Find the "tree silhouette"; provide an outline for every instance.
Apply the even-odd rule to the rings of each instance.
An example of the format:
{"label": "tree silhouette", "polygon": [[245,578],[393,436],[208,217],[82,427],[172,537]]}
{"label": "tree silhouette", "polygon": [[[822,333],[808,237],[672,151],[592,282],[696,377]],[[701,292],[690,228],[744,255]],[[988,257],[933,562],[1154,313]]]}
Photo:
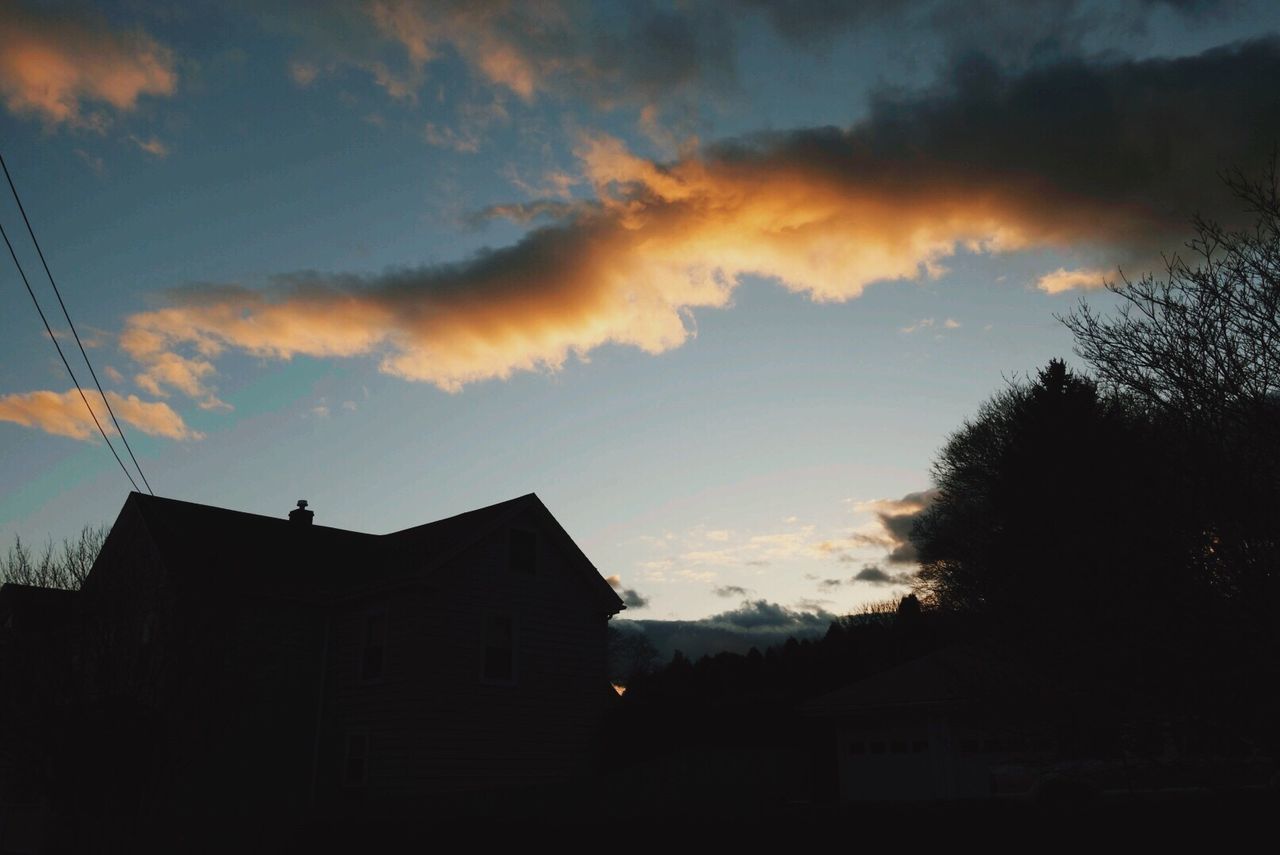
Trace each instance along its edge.
{"label": "tree silhouette", "polygon": [[1195,236],[1187,245],[1188,255],[1167,257],[1164,274],[1111,282],[1106,286],[1122,300],[1118,312],[1102,315],[1085,303],[1062,320],[1075,336],[1077,352],[1090,364],[1105,389],[1139,403],[1161,427],[1160,441],[1170,448],[1179,474],[1178,493],[1194,504],[1199,541],[1195,554],[1200,574],[1211,581],[1218,595],[1232,599],[1239,615],[1260,628],[1273,623],[1280,600],[1280,525],[1273,510],[1280,502],[1280,282],[1280,186],[1275,161],[1266,173],[1253,179],[1237,171],[1223,178],[1254,222],[1250,229],[1229,229],[1203,216],[1194,218]]}
{"label": "tree silhouette", "polygon": [[1122,397],[1103,394],[1092,380],[1070,371],[1063,361],[1054,360],[1031,381],[1015,382],[981,406],[976,417],[949,438],[932,469],[940,495],[920,517],[911,535],[921,557],[920,594],[941,607],[980,615],[1002,626],[1056,633],[1085,619],[1098,628],[1118,628],[1133,622],[1131,603],[1184,600],[1189,580],[1180,572],[1193,548],[1177,497],[1166,489],[1168,471],[1154,426]]}
{"label": "tree silhouette", "polygon": [[608,628],[608,667],[610,680],[616,684],[628,686],[638,677],[648,674],[656,670],[660,663],[660,656],[656,648],[642,631],[621,630],[611,624]]}
{"label": "tree silhouette", "polygon": [[79,590],[93,565],[109,531],[108,527],[85,525],[75,538],[65,538],[57,548],[50,539],[39,552],[35,552],[17,537],[5,556],[0,554],[0,584],[9,583],[70,590]]}

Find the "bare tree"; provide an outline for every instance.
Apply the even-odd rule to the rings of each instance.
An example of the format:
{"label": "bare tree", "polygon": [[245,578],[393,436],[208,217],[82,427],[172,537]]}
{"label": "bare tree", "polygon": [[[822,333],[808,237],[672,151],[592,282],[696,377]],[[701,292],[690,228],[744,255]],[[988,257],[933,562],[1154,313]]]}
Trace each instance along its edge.
{"label": "bare tree", "polygon": [[0,556],[0,584],[9,583],[70,590],[79,590],[93,565],[109,531],[106,525],[94,526],[86,525],[77,536],[66,538],[56,548],[51,538],[38,552],[26,545],[18,536],[5,555]]}
{"label": "bare tree", "polygon": [[1270,167],[1255,177],[1236,170],[1223,175],[1224,182],[1254,222],[1250,228],[1230,229],[1207,217],[1194,217],[1195,236],[1187,245],[1187,254],[1166,257],[1164,272],[1106,284],[1122,301],[1117,313],[1100,314],[1083,301],[1075,312],[1061,319],[1075,336],[1077,352],[1090,363],[1103,388],[1143,405],[1160,429],[1158,441],[1169,446],[1169,467],[1183,476],[1179,491],[1196,510],[1202,541],[1196,563],[1220,592],[1256,607],[1260,622],[1280,600],[1280,525],[1273,511],[1280,501],[1280,254],[1280,175],[1274,155]]}
{"label": "bare tree", "polygon": [[1164,275],[1147,274],[1135,280],[1124,277],[1105,286],[1123,300],[1117,315],[1101,315],[1084,302],[1062,321],[1075,336],[1077,353],[1089,362],[1101,383],[1191,424],[1214,429],[1225,423],[1252,421],[1273,406],[1280,389],[1280,190],[1275,159],[1261,177],[1249,177],[1238,170],[1224,175],[1224,182],[1255,221],[1251,229],[1229,229],[1213,220],[1198,216],[1193,219],[1196,235],[1187,245],[1188,255],[1166,256]]}

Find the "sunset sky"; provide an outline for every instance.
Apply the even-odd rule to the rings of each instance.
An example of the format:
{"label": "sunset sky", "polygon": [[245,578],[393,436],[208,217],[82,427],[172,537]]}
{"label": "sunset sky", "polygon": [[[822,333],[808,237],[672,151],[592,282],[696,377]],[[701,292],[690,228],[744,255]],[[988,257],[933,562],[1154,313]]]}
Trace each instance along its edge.
{"label": "sunset sky", "polygon": [[[535,491],[599,568],[628,593],[630,618],[843,613],[902,592],[913,567],[903,539],[910,515],[927,503],[934,452],[1002,383],[1072,353],[1070,335],[1055,319],[1083,298],[1107,307],[1102,279],[1153,270],[1188,238],[1194,212],[1239,222],[1217,175],[1227,167],[1257,168],[1280,138],[1280,4],[1202,0],[948,2],[944,0],[652,2],[346,2],[0,3],[0,148],[106,391],[157,494],[280,517],[305,496],[320,524],[383,533]],[[131,487],[92,425],[7,255],[0,266],[0,549],[113,520]],[[79,358],[12,199],[0,193],[0,217],[69,356]],[[1080,526],[1106,524],[1080,507]]]}

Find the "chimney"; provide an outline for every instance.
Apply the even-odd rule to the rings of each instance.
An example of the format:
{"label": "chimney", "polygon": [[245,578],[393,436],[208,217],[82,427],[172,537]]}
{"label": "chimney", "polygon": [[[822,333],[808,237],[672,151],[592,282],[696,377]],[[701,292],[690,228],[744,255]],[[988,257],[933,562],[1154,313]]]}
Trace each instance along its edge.
{"label": "chimney", "polygon": [[297,508],[289,512],[289,518],[291,522],[303,525],[311,525],[314,517],[314,512],[307,510],[308,502],[304,499],[297,501]]}

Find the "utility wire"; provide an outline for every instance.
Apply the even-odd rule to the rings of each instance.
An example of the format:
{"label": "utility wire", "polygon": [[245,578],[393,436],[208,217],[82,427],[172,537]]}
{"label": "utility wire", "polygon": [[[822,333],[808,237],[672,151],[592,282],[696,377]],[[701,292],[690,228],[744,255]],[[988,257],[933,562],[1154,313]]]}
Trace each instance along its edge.
{"label": "utility wire", "polygon": [[[81,353],[110,416],[113,423],[130,457],[149,493],[154,493],[130,445],[98,378],[76,329],[70,317],[66,306],[40,246],[12,178],[3,157],[0,152],[0,168],[2,168],[11,191],[25,224],[33,244],[36,249],[50,283],[53,289],[66,320],[79,347]],[[130,478],[136,489],[138,485]],[[11,255],[13,252],[12,246],[10,246]],[[25,283],[26,277],[24,272],[23,277]],[[14,259],[17,264],[16,253]],[[46,329],[49,326],[46,321]],[[84,398],[83,391],[80,393]],[[28,283],[28,290],[31,290]],[[41,310],[41,317],[44,317]],[[89,404],[86,399],[86,406]],[[32,293],[33,301],[35,298]],[[6,235],[6,244],[8,240]],[[61,347],[59,351],[61,356]],[[72,376],[74,381],[74,373]],[[97,420],[95,415],[95,423]],[[20,273],[21,268],[19,264]]]}
{"label": "utility wire", "polygon": [[79,392],[82,399],[100,433],[103,437],[116,460],[136,491],[140,490],[135,480],[112,445],[87,398],[52,330],[30,284],[2,223],[0,223],[0,233],[5,243],[48,334]]}

